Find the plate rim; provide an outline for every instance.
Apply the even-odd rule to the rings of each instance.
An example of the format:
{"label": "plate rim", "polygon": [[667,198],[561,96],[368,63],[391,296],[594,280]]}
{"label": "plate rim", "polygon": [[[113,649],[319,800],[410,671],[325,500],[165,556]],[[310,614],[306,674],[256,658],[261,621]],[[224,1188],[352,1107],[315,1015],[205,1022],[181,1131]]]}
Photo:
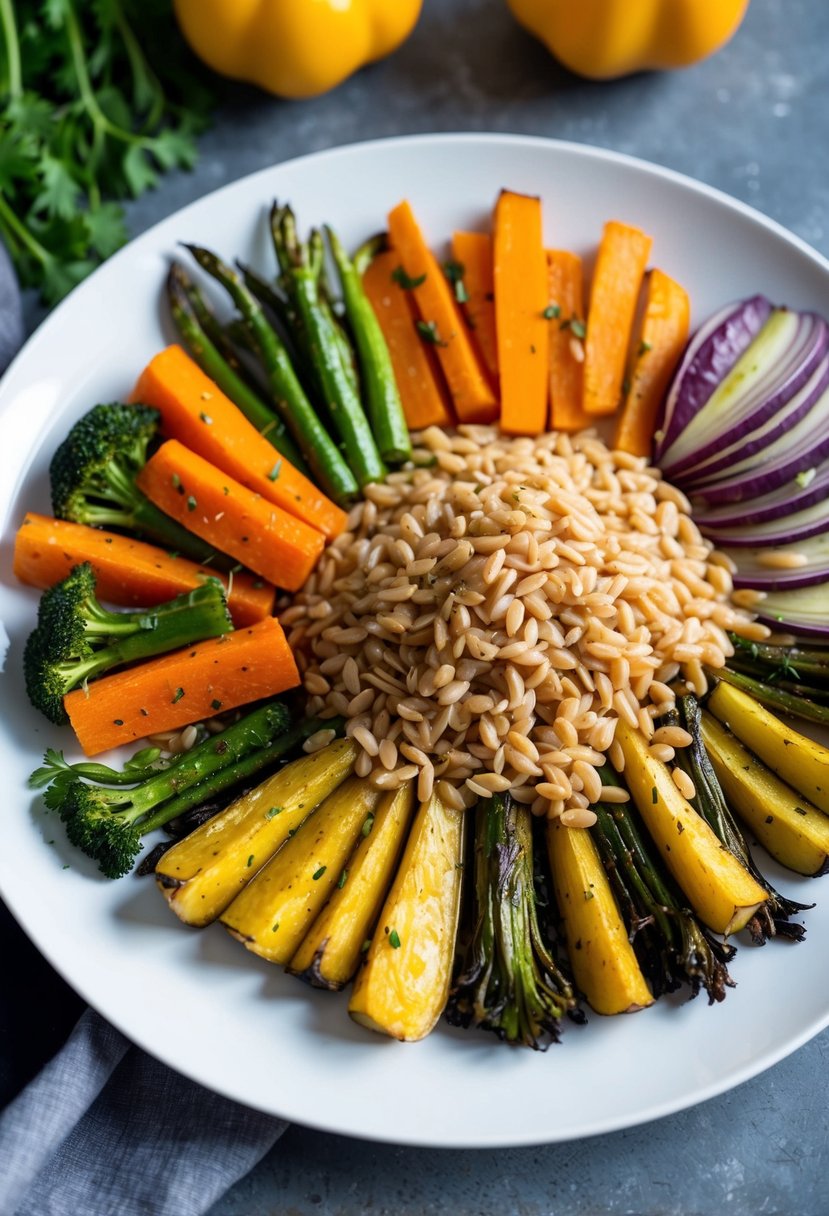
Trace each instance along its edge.
{"label": "plate rim", "polygon": [[[13,385],[20,365],[61,325],[66,308],[77,309],[83,300],[122,259],[132,257],[136,246],[145,239],[149,242],[159,228],[174,218],[185,218],[192,209],[281,170],[312,161],[337,159],[356,152],[368,153],[392,147],[459,143],[554,149],[592,161],[617,164],[676,185],[697,196],[714,201],[775,236],[829,276],[829,259],[779,222],[728,193],[667,166],[598,145],[518,133],[490,131],[453,131],[399,135],[335,145],[271,164],[226,183],[169,212],[122,247],[52,310],[29,336],[0,379],[0,413],[10,408]],[[564,1129],[555,1133],[539,1131],[538,1135],[497,1131],[489,1138],[476,1134],[474,1144],[469,1134],[437,1140],[428,1135],[395,1135],[380,1130],[344,1130],[341,1121],[324,1119],[324,1102],[319,1119],[280,1113],[273,1106],[250,1100],[241,1084],[205,1082],[197,1067],[182,1066],[162,1044],[149,1042],[140,1029],[123,1029],[125,1018],[102,1013],[87,993],[88,983],[71,978],[48,939],[35,938],[26,925],[18,901],[5,890],[0,866],[0,894],[20,928],[66,983],[132,1042],[176,1072],[222,1096],[254,1109],[320,1131],[410,1147],[505,1148],[567,1142],[643,1125],[697,1106],[746,1083],[792,1054],[829,1026],[829,1006],[783,1045],[768,1050],[735,1071],[691,1092],[654,1103],[643,1110],[597,1118],[571,1133]]]}

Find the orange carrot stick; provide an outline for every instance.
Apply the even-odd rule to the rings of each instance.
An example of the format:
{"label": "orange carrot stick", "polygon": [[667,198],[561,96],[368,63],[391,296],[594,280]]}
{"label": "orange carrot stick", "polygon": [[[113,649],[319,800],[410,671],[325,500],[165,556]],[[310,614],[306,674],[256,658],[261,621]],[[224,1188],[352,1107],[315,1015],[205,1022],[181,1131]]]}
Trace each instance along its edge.
{"label": "orange carrot stick", "polygon": [[577,254],[564,250],[552,250],[547,253],[548,268],[550,327],[550,368],[551,424],[552,429],[574,432],[591,425],[592,420],[583,409],[584,335],[583,272],[582,261]]}
{"label": "orange carrot stick", "polygon": [[659,269],[653,269],[649,276],[641,335],[633,360],[629,389],[615,435],[615,447],[635,455],[651,457],[657,415],[671,378],[687,342],[690,320],[690,301],[684,288]]}
{"label": "orange carrot stick", "polygon": [[253,626],[202,642],[93,682],[64,696],[64,706],[83,750],[89,756],[161,732],[173,730],[297,686],[300,680],[296,664],[278,619],[270,617]]}
{"label": "orange carrot stick", "polygon": [[628,349],[641,284],[653,240],[640,230],[616,221],[605,223],[599,250],[592,285],[585,343],[584,408],[589,415],[604,415],[614,413],[620,403]]}
{"label": "orange carrot stick", "polygon": [[495,305],[501,401],[501,428],[511,434],[537,435],[547,427],[549,384],[549,325],[544,313],[549,302],[547,260],[543,245],[541,203],[537,198],[502,190],[495,208],[494,235],[494,263]]}
{"label": "orange carrot stick", "polygon": [[15,538],[14,573],[21,582],[42,589],[49,588],[66,577],[74,566],[88,561],[95,574],[98,594],[103,601],[122,606],[152,607],[200,585],[207,577],[218,578],[228,590],[228,605],[236,628],[256,623],[272,613],[275,595],[274,586],[244,572],[234,574],[232,578],[133,538],[28,512]]}
{"label": "orange carrot stick", "polygon": [[498,382],[498,359],[494,294],[493,242],[488,233],[464,232],[454,232],[452,240],[452,252],[454,260],[463,267],[462,278],[466,299],[462,307],[472,334],[472,338],[494,383]]}
{"label": "orange carrot stick", "polygon": [[391,276],[400,263],[399,256],[390,250],[376,255],[363,275],[363,287],[376,315],[388,347],[408,426],[414,431],[432,425],[451,426],[451,417],[445,383],[434,353],[424,342],[415,327],[417,317],[407,292]]}
{"label": "orange carrot stick", "polygon": [[412,293],[419,315],[418,327],[422,338],[434,347],[447,382],[457,416],[461,422],[490,422],[497,416],[497,404],[495,396],[469,337],[467,327],[454,298],[452,289],[436,259],[427,246],[408,202],[403,201],[389,213],[388,221],[391,243],[406,274],[415,284]]}
{"label": "orange carrot stick", "polygon": [[283,457],[279,455],[267,439],[185,352],[180,346],[171,345],[154,357],[141,374],[132,395],[132,400],[155,407],[161,414],[163,431],[167,437],[176,439],[261,496],[321,531],[330,541],[346,527],[347,515]]}
{"label": "orange carrot stick", "polygon": [[324,546],[323,534],[259,496],[175,440],[167,440],[140,470],[136,483],[156,506],[219,550],[237,559],[256,573],[290,591],[298,590],[311,572]]}

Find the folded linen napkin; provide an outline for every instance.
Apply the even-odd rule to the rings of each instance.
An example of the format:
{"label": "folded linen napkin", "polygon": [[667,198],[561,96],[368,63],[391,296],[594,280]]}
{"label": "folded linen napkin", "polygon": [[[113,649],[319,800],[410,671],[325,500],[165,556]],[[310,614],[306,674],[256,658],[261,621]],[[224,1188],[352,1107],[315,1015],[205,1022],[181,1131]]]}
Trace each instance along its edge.
{"label": "folded linen napkin", "polygon": [[[200,1216],[257,1163],[282,1134],[288,1124],[214,1094],[179,1075],[134,1046],[95,1012],[87,1009],[62,1049],[0,1115],[0,1216]],[[4,371],[23,339],[20,294],[5,249],[0,244],[0,372]],[[19,1001],[26,1001],[26,976],[19,975]]]}

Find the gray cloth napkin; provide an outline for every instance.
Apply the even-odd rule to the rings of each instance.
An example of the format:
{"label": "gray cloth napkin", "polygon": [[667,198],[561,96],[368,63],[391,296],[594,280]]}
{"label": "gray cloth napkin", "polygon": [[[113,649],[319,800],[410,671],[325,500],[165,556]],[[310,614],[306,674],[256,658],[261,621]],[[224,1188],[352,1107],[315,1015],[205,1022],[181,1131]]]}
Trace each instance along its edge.
{"label": "gray cloth napkin", "polygon": [[182,1077],[138,1049],[91,1009],[85,1012],[63,1049],[0,1115],[0,1211],[5,1216],[175,1216],[200,1216],[263,1157],[288,1126],[285,1122],[238,1105]]}
{"label": "gray cloth napkin", "polygon": [[[0,1115],[0,1216],[200,1216],[259,1161],[282,1134],[288,1124],[218,1096],[179,1075],[134,1046],[95,1012],[87,1009],[62,1050]],[[23,332],[20,293],[5,249],[0,244],[0,373],[5,369],[21,343]]]}

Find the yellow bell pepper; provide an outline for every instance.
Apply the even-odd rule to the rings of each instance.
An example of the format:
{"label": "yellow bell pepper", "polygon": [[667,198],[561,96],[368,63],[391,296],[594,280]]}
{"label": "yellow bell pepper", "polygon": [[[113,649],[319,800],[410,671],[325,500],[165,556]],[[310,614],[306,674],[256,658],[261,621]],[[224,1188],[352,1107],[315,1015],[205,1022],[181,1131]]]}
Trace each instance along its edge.
{"label": "yellow bell pepper", "polygon": [[736,31],[747,9],[749,0],[506,0],[516,19],[544,43],[556,58],[576,74],[596,79],[614,78],[641,70],[685,67],[708,56],[725,44]]}
{"label": "yellow bell pepper", "polygon": [[285,98],[311,97],[332,89],[365,64],[384,57],[396,49],[412,31],[419,16],[423,0],[174,0],[175,11],[182,32],[196,54],[220,74],[252,83]]}

